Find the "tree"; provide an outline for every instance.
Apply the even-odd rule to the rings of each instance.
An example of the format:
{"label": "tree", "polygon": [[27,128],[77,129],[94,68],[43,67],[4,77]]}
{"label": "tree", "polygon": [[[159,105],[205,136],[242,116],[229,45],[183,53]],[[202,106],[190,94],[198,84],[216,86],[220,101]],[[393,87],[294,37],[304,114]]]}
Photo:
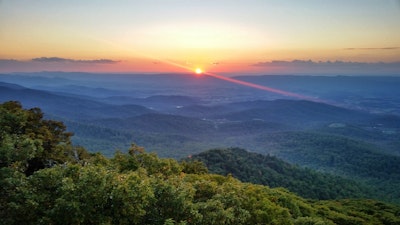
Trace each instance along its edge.
{"label": "tree", "polygon": [[182,167],[182,171],[189,174],[206,174],[208,173],[208,169],[207,168],[203,162],[198,160],[185,160],[180,163]]}
{"label": "tree", "polygon": [[[23,109],[20,103],[15,101],[9,101],[0,105],[0,167],[13,167],[23,172],[27,175],[31,175],[38,170],[68,161],[73,161],[76,155],[77,149],[72,148],[70,138],[73,134],[66,131],[66,127],[62,122],[43,119],[43,112],[38,108],[34,108],[27,110]],[[84,155],[81,150],[79,155]]]}

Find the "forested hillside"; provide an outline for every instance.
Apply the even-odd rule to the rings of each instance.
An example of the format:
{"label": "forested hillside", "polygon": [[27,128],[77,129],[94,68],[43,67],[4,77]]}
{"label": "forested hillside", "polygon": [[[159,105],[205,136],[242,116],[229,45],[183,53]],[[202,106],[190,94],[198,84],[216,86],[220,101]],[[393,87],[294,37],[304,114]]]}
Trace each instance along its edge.
{"label": "forested hillside", "polygon": [[399,224],[400,207],[372,200],[355,200],[313,201],[304,199],[281,188],[270,188],[265,186],[241,182],[231,176],[214,175],[207,172],[207,168],[197,161],[180,163],[175,160],[158,158],[155,154],[146,153],[143,148],[133,144],[127,154],[118,152],[111,158],[106,158],[100,154],[90,154],[82,148],[72,146],[70,142],[71,134],[66,132],[65,126],[60,122],[44,119],[40,108],[24,110],[18,102],[7,102],[0,105],[0,202],[0,212],[1,224]]}
{"label": "forested hillside", "polygon": [[374,195],[372,189],[360,183],[347,179],[325,173],[316,172],[310,169],[306,169],[291,165],[273,156],[252,153],[240,148],[230,148],[228,149],[217,149],[211,150],[194,155],[189,160],[200,160],[206,165],[210,172],[226,176],[230,174],[234,177],[244,182],[248,182],[266,185],[272,187],[283,187],[303,197],[323,200],[324,199],[355,198],[365,197]]}
{"label": "forested hillside", "polygon": [[362,141],[360,141],[337,135],[329,135],[313,132],[279,132],[261,136],[257,139],[264,144],[265,149],[274,149],[273,153],[277,156],[292,164],[296,164],[321,171],[343,176],[352,179],[360,180],[376,188],[378,193],[385,199],[395,202],[400,202],[400,191],[398,188],[400,184],[400,157],[389,154],[375,145]]}

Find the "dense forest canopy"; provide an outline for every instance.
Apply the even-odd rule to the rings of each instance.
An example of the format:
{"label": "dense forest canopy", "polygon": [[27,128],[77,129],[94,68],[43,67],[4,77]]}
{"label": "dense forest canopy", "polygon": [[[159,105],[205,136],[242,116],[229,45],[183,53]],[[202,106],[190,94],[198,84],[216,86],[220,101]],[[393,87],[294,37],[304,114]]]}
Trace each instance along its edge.
{"label": "dense forest canopy", "polygon": [[88,153],[85,149],[71,145],[70,140],[71,135],[61,122],[43,119],[43,113],[37,108],[26,110],[17,102],[7,102],[0,105],[0,224],[400,224],[400,207],[377,201],[364,199],[353,200],[349,199],[322,201],[304,199],[282,188],[271,188],[267,186],[241,182],[230,175],[223,176],[208,173],[207,168],[200,161],[177,161],[172,159],[160,158],[151,153],[146,153],[142,147],[132,144],[127,153],[118,152],[111,158],[107,158],[100,154]]}
{"label": "dense forest canopy", "polygon": [[317,172],[307,168],[302,168],[292,165],[281,160],[274,156],[260,154],[249,152],[243,149],[237,148],[229,148],[227,149],[214,149],[192,156],[189,160],[199,160],[205,163],[211,173],[226,175],[230,174],[244,182],[267,185],[270,187],[283,187],[303,197],[322,200],[331,199],[373,197],[378,198],[375,192],[372,188],[367,186],[362,183],[325,173]]}

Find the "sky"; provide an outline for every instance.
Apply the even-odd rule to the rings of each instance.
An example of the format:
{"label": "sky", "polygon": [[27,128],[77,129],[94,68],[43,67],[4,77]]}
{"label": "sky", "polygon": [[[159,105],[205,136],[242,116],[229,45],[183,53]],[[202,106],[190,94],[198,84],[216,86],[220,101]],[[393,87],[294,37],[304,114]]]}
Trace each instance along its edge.
{"label": "sky", "polygon": [[70,0],[0,0],[0,72],[69,71],[131,73],[154,73],[187,72],[193,71],[197,68],[214,73],[243,75],[250,74],[391,74],[400,75],[400,0],[234,0],[118,0],[112,1],[94,0],[90,1]]}

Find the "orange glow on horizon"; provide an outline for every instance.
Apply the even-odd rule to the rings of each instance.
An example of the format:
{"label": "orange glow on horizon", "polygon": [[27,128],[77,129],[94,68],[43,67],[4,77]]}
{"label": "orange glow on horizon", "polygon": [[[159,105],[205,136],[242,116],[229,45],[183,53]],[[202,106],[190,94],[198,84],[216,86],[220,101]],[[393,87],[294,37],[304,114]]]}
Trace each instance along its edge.
{"label": "orange glow on horizon", "polygon": [[[303,95],[278,89],[273,88],[266,86],[243,81],[228,77],[216,74],[217,73],[206,72],[200,71],[205,75],[210,76],[215,78],[233,83],[253,88],[278,94],[285,96],[292,97],[305,100],[317,102],[324,102],[324,101],[308,96]],[[192,69],[188,67],[166,60],[162,60],[163,62],[173,66],[175,66],[179,68],[185,69],[188,71],[192,71]],[[198,70],[202,70],[199,68],[198,67],[195,71],[197,75]]]}

